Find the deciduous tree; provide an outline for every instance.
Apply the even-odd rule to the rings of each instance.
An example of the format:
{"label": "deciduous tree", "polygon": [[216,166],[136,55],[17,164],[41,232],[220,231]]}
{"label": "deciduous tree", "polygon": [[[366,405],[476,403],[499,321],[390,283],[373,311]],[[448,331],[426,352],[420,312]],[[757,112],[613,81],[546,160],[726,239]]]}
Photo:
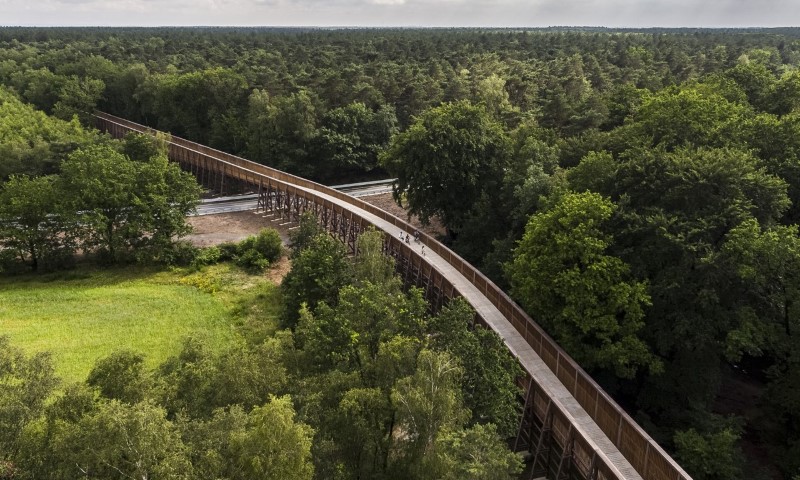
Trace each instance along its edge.
{"label": "deciduous tree", "polygon": [[608,231],[608,223],[616,206],[598,194],[588,193],[568,193],[547,211],[531,216],[521,241],[514,252],[514,261],[508,267],[513,293],[527,310],[585,369],[612,369],[619,377],[632,378],[641,367],[657,372],[661,365],[637,333],[644,327],[644,308],[650,304],[646,284],[631,279],[629,265],[607,252],[614,239]]}
{"label": "deciduous tree", "polygon": [[388,150],[382,155],[382,162],[398,179],[394,192],[396,200],[407,202],[410,214],[418,215],[423,222],[428,222],[433,216],[438,216],[451,233],[459,230],[466,216],[483,192],[491,192],[500,185],[509,154],[509,145],[507,137],[500,124],[493,120],[483,107],[473,105],[465,100],[433,108],[420,115],[406,131],[396,136]]}

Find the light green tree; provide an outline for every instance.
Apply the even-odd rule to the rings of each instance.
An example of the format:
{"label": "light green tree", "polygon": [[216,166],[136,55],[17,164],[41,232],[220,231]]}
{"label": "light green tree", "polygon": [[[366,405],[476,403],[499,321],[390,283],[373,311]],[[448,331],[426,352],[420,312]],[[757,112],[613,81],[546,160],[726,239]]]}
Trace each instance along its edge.
{"label": "light green tree", "polygon": [[445,433],[437,439],[438,443],[435,461],[436,467],[442,480],[509,480],[518,477],[523,467],[522,459],[519,455],[509,450],[503,442],[499,441],[500,437],[494,425],[475,425],[469,428]]}
{"label": "light green tree", "polygon": [[304,480],[313,478],[314,469],[311,460],[311,447],[314,430],[306,424],[296,421],[295,412],[289,396],[277,397],[272,396],[270,401],[250,412],[246,431],[232,435],[230,449],[234,459],[235,471],[230,475],[231,480],[247,480],[257,478],[280,480]]}
{"label": "light green tree", "polygon": [[18,451],[20,434],[27,423],[38,417],[42,412],[46,402],[58,382],[54,372],[54,368],[49,354],[41,353],[28,357],[19,349],[10,344],[9,336],[0,336],[0,461],[12,461],[14,456]]}
{"label": "light green tree", "polygon": [[467,420],[469,413],[463,406],[460,388],[460,383],[463,369],[453,356],[445,352],[435,352],[428,350],[422,350],[417,360],[417,369],[413,375],[399,380],[392,392],[392,402],[397,407],[399,427],[405,432],[403,440],[398,443],[398,447],[413,471],[415,462],[434,452],[437,439],[442,432],[459,428]]}
{"label": "light green tree", "polygon": [[552,208],[531,217],[522,240],[514,251],[514,259],[508,269],[514,295],[534,318],[586,369],[602,368],[611,370],[621,377],[632,378],[642,366],[657,372],[661,365],[637,334],[644,326],[644,308],[651,304],[646,285],[631,279],[628,264],[606,252],[614,240],[607,227],[615,208],[614,204],[596,193],[567,193]]}

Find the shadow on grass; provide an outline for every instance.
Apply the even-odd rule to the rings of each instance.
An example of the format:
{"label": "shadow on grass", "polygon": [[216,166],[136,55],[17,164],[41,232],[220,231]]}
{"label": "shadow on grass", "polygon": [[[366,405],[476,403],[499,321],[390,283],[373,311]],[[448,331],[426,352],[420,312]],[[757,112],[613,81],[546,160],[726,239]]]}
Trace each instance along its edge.
{"label": "shadow on grass", "polygon": [[142,266],[124,265],[102,266],[88,264],[84,265],[79,264],[72,269],[45,273],[37,273],[33,272],[9,274],[0,274],[0,287],[5,288],[19,287],[23,285],[44,284],[59,282],[67,282],[88,287],[114,285],[122,283],[144,279],[158,273],[170,271],[168,267],[158,266]]}

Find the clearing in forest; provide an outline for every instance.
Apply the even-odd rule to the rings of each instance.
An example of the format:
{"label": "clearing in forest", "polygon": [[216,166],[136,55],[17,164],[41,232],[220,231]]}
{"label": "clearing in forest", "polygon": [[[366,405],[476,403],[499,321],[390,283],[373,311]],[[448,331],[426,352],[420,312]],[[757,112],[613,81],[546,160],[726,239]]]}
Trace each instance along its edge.
{"label": "clearing in forest", "polygon": [[[204,336],[213,346],[222,347],[234,338],[239,327],[247,321],[247,309],[242,308],[248,297],[258,296],[262,301],[278,288],[263,278],[248,276],[222,264],[200,274],[177,271],[159,271],[136,268],[105,270],[84,270],[57,274],[4,278],[0,280],[0,335],[9,335],[13,344],[31,353],[48,351],[53,354],[57,374],[65,384],[85,380],[95,362],[115,350],[125,348],[146,354],[147,366],[153,368],[179,351],[183,339],[189,335]],[[233,287],[239,288],[239,294],[232,291]]]}

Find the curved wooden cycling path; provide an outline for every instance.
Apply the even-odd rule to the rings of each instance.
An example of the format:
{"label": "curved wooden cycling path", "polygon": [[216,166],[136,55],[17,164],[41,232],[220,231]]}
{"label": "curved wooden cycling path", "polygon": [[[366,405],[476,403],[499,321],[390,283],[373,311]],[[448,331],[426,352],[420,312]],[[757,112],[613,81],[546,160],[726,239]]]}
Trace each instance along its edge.
{"label": "curved wooden cycling path", "polygon": [[[197,176],[199,182],[222,193],[231,189],[259,191],[259,208],[295,222],[304,211],[314,212],[320,224],[355,252],[357,236],[370,225],[384,232],[385,248],[396,260],[397,268],[407,284],[414,284],[424,289],[432,308],[437,309],[450,298],[461,295],[474,307],[478,321],[498,333],[511,353],[518,359],[527,376],[519,382],[523,388],[521,421],[515,444],[516,451],[530,451],[530,476],[558,479],[616,479],[691,480],[687,473],[653,440],[515,303],[501,290],[473,267],[433,238],[422,233],[421,244],[402,242],[399,237],[400,232],[407,233],[415,229],[402,220],[365,202],[319,184],[177,137],[170,137],[169,158]],[[95,115],[98,127],[116,137],[132,132],[155,134],[155,130],[98,111]]]}

